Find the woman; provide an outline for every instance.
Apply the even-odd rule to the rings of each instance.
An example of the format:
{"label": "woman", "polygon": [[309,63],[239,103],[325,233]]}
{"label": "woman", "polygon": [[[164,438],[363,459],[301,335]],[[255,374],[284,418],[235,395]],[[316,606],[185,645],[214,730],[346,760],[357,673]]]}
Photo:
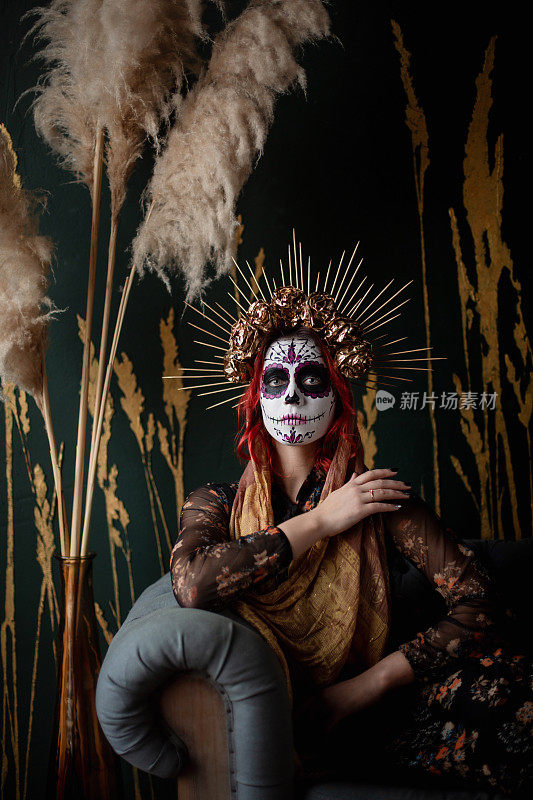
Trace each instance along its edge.
{"label": "woman", "polygon": [[[382,709],[379,725],[365,737],[389,764],[428,775],[443,775],[509,794],[523,788],[531,779],[532,662],[502,644],[490,577],[474,555],[392,469],[365,469],[350,385],[333,361],[331,350],[311,327],[288,330],[279,326],[264,337],[254,357],[250,384],[238,405],[245,422],[236,453],[249,462],[238,484],[208,484],[191,493],[182,509],[179,537],[170,557],[173,590],[180,605],[215,610],[230,605],[257,628],[272,646],[284,667],[294,712],[296,745],[302,771],[310,770],[311,744],[318,730],[331,741],[343,729],[342,741],[350,743],[343,727],[350,721],[370,720],[375,709]],[[410,569],[424,588],[422,605],[412,604],[397,589],[400,578]],[[387,708],[403,715],[391,721]]]}

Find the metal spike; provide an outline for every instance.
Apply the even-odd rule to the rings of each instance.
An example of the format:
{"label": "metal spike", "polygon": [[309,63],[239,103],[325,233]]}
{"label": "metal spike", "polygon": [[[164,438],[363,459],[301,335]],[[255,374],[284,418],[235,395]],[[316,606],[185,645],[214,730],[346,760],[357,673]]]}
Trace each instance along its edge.
{"label": "metal spike", "polygon": [[417,367],[403,367],[397,366],[399,367],[393,366],[390,362],[386,362],[379,365],[379,368],[384,368],[396,370],[408,370],[423,371],[432,372],[435,371],[429,368]]}
{"label": "metal spike", "polygon": [[[245,314],[247,313],[246,309],[244,309],[240,302],[236,299],[236,297],[229,292],[227,292],[228,296],[234,300],[234,301],[237,305]],[[232,280],[231,276],[227,275]]]}
{"label": "metal spike", "polygon": [[196,374],[187,375],[171,376],[174,377],[179,377],[185,380],[185,379],[189,380],[196,379],[216,379],[221,378],[219,379],[224,379],[225,382],[229,382],[225,375],[221,370],[217,373],[213,374],[214,373]]}
{"label": "metal spike", "polygon": [[[177,391],[186,390],[184,389],[191,390],[196,390],[201,388],[221,386],[221,383],[207,383],[203,384],[199,384],[195,386],[191,386],[183,387],[178,388]],[[236,386],[235,385],[230,387],[231,389],[235,390]]]}
{"label": "metal spike", "polygon": [[[234,301],[237,305],[245,314],[247,313],[235,295],[230,294],[232,293],[226,292]],[[240,297],[241,293],[240,289],[237,283],[233,277],[229,272],[227,276],[237,290],[237,293]]]}
{"label": "metal spike", "polygon": [[292,264],[291,255],[290,244],[288,247],[289,273],[289,281],[291,286],[293,285],[292,270]]}
{"label": "metal spike", "polygon": [[344,316],[351,316],[353,312],[355,307],[357,306],[357,301],[353,308],[349,308],[352,303],[364,282],[367,280],[367,276],[364,276],[362,280],[351,296],[349,300],[345,304],[345,309],[351,309],[343,312]]}
{"label": "metal spike", "polygon": [[335,296],[335,287],[340,271],[344,257],[346,251],[343,251],[337,270],[333,284],[332,289],[330,293],[334,298]]}
{"label": "metal spike", "polygon": [[[335,298],[336,303],[338,308],[340,304],[337,300],[339,296],[341,290],[345,279],[348,274],[351,265],[356,252],[359,245],[359,242],[358,242],[353,252],[349,262],[344,273],[340,284],[337,290]],[[352,278],[353,281],[353,275]]]}
{"label": "metal spike", "polygon": [[224,400],[218,403],[212,405],[206,408],[208,409],[205,410],[209,410],[216,407],[226,403],[231,402],[236,399],[241,398],[244,393],[243,391],[240,395],[235,395],[235,396],[231,398],[227,398]]}
{"label": "metal spike", "polygon": [[[219,378],[226,378],[224,371],[220,368],[216,370],[214,369],[204,367],[203,369],[188,368],[188,372],[170,376],[161,376],[164,377],[171,377],[175,378],[179,377],[183,379],[212,378],[214,379]],[[187,374],[190,370],[191,374]]]}
{"label": "metal spike", "polygon": [[[378,345],[378,347],[383,347],[390,346],[398,342],[406,340],[409,337],[406,336]],[[388,335],[390,334],[386,333],[381,336],[372,339],[372,343],[383,337]]]}
{"label": "metal spike", "polygon": [[370,331],[374,330],[391,321],[397,317],[401,316],[401,313],[398,314],[392,317],[381,322],[370,329],[365,331],[365,337]]}
{"label": "metal spike", "polygon": [[296,284],[297,288],[302,288],[298,286],[298,262],[296,246],[295,231],[294,227],[293,229],[293,239],[294,261],[294,266],[296,278]]}
{"label": "metal spike", "polygon": [[[388,356],[393,355],[404,354],[414,352],[419,352],[421,351],[433,349],[433,347],[423,347],[421,348],[417,348],[408,350],[392,352],[393,353],[389,353],[383,354]],[[386,345],[378,345],[378,347],[381,347]]]}
{"label": "metal spike", "polygon": [[369,389],[376,391],[378,390],[380,386],[389,386],[393,388],[397,388],[397,384],[391,384],[385,381],[384,382],[380,377],[379,382],[376,380],[377,386],[373,386],[370,384],[361,383],[355,379],[350,379],[352,383],[353,383],[364,388]]}
{"label": "metal spike", "polygon": [[224,328],[218,323],[207,315],[195,307],[190,304],[186,301],[183,302],[188,306],[199,314],[204,318],[219,328],[228,335],[230,332],[228,329]]}
{"label": "metal spike", "polygon": [[[342,308],[344,299],[352,284],[362,263],[363,263],[363,259],[361,259],[354,272],[344,292],[337,305],[339,309],[340,313],[342,313],[341,308]],[[354,253],[355,255],[355,250]]]}
{"label": "metal spike", "polygon": [[257,296],[257,290],[254,290],[249,282],[247,278],[241,269],[236,260],[232,257],[233,263],[234,261],[235,266],[250,290],[251,293],[250,302],[252,302],[252,296],[258,297]]}
{"label": "metal spike", "polygon": [[384,302],[379,308],[375,309],[375,311],[367,318],[366,323],[370,319],[382,308],[389,302],[392,300],[411,283],[413,282],[413,278],[412,280],[408,282],[397,291],[396,293],[386,300]]}
{"label": "metal spike", "polygon": [[[380,382],[381,378],[379,374],[379,368],[377,368],[373,365],[370,369],[370,374],[375,375],[375,377],[369,378],[375,382]],[[391,376],[384,376],[394,381],[401,381],[406,380],[395,375]],[[393,385],[398,385],[396,384],[390,384]]]}
{"label": "metal spike", "polygon": [[198,326],[191,322],[192,321],[187,320],[187,324],[188,324],[198,330],[212,336],[214,338],[225,343],[226,343],[228,349],[229,347],[229,341],[213,333]]}
{"label": "metal spike", "polygon": [[218,301],[215,301],[216,305],[222,310],[223,310],[228,317],[235,323],[238,321],[237,318],[233,317]]}
{"label": "metal spike", "polygon": [[[403,378],[399,376],[393,375],[388,375],[382,374],[382,378],[383,377],[404,382],[412,382],[413,380],[414,379],[407,378]],[[379,368],[376,369],[374,366],[373,368],[378,376],[379,378],[380,372]]]}
{"label": "metal spike", "polygon": [[[355,313],[361,304],[364,298],[362,298],[358,301],[357,301],[353,308],[353,313]],[[350,316],[352,316],[351,314]]]}
{"label": "metal spike", "polygon": [[220,351],[226,352],[228,348],[223,348],[213,344],[200,341],[196,340],[193,340],[194,343],[197,343],[206,346],[210,347],[213,349],[222,350]]}
{"label": "metal spike", "polygon": [[230,333],[231,331],[232,323],[227,320],[218,312],[213,308],[205,301],[203,301],[203,305],[204,305],[211,311],[219,317],[226,325],[230,324],[230,329],[226,332]]}
{"label": "metal spike", "polygon": [[309,297],[310,293],[310,255],[308,258],[308,271],[307,269],[308,275],[308,289],[307,293]]}
{"label": "metal spike", "polygon": [[[361,322],[361,316],[364,316],[366,312],[370,309],[373,304],[390,285],[394,281],[394,277],[370,302],[366,307],[366,308],[361,311],[357,318],[357,321]],[[386,300],[385,302],[384,304],[386,304]]]}
{"label": "metal spike", "polygon": [[[211,372],[216,373],[223,374],[221,368],[220,370],[220,365],[218,365],[219,369],[213,369],[205,367],[200,368],[182,367],[177,367],[184,372]],[[208,363],[214,363],[213,361]]]}
{"label": "metal spike", "polygon": [[305,291],[303,264],[302,253],[302,249],[301,242],[299,242],[299,247],[300,265],[301,287],[301,288],[303,292]]}
{"label": "metal spike", "polygon": [[315,290],[315,292],[318,292],[319,287],[320,275],[321,274],[319,270],[317,277],[316,285]]}
{"label": "metal spike", "polygon": [[[266,272],[263,267],[262,273],[261,273],[265,280],[268,290],[270,294],[270,300],[272,297],[272,290],[270,286]],[[255,273],[254,275],[254,280],[255,278]]]}
{"label": "metal spike", "polygon": [[285,280],[284,271],[283,266],[282,259],[280,259],[280,265],[282,281],[282,285],[284,286],[286,285]]}
{"label": "metal spike", "polygon": [[371,284],[370,286],[362,297],[357,302],[353,308],[348,315],[353,317],[353,315],[355,311],[358,307],[364,300],[372,289],[374,285],[375,284]]}
{"label": "metal spike", "polygon": [[433,356],[429,357],[422,358],[400,359],[374,359],[376,362],[385,363],[412,362],[417,361],[440,360],[446,360],[448,357],[436,357]]}
{"label": "metal spike", "polygon": [[[387,310],[383,316],[374,321],[378,322],[389,314],[393,312],[399,308],[406,303],[410,301],[411,298],[407,298],[406,300],[402,301],[402,302],[392,309]],[[372,330],[372,326],[376,323],[372,322],[374,323],[371,323],[371,327],[367,329],[365,326],[361,326],[362,331],[368,330]]]}
{"label": "metal spike", "polygon": [[327,271],[325,281],[323,290],[325,294],[326,292],[327,294],[327,284],[329,276],[330,270],[332,263],[332,259],[330,259],[330,260]]}
{"label": "metal spike", "polygon": [[266,298],[255,276],[255,273],[251,267],[251,266],[247,260],[246,259],[246,264],[255,283],[263,300],[267,303]]}
{"label": "metal spike", "polygon": [[[219,393],[224,393],[228,391],[235,391],[238,386],[233,385],[231,386],[217,389],[208,391],[209,392],[204,392],[198,393],[199,398],[200,397]],[[194,387],[197,388],[202,388],[200,387]]]}

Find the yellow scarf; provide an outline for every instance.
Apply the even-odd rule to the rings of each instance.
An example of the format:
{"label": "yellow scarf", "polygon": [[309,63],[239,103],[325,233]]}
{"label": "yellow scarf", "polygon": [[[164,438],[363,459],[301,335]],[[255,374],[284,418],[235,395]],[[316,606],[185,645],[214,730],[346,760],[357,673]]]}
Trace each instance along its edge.
{"label": "yellow scarf", "polygon": [[[309,676],[312,683],[318,687],[332,684],[348,659],[354,676],[379,661],[386,645],[390,624],[390,592],[382,516],[374,513],[340,535],[323,538],[290,564],[287,579],[274,590],[261,594],[259,589],[246,593],[246,599],[235,602],[234,609],[261,633],[279,658],[286,677],[291,706],[293,702],[291,677],[285,653],[293,657]],[[230,519],[230,533],[232,540],[274,524],[271,500],[271,476],[268,468],[260,468],[250,461],[240,480]],[[344,438],[340,440],[327,475],[319,502],[345,482],[353,472],[359,474],[365,471],[360,435],[353,420],[352,431],[357,447],[355,459],[349,460],[350,444]]]}

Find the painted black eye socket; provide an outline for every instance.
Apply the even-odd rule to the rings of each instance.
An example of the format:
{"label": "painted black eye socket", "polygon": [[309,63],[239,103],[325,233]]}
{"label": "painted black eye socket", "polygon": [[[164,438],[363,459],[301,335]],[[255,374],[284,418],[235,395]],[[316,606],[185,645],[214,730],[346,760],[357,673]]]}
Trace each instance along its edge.
{"label": "painted black eye socket", "polygon": [[324,393],[329,390],[330,384],[329,374],[326,368],[319,365],[312,365],[314,366],[305,367],[298,371],[296,380],[297,384],[303,391]]}
{"label": "painted black eye socket", "polygon": [[265,388],[274,390],[278,390],[288,384],[288,380],[286,372],[284,370],[274,367],[266,371],[263,380]]}

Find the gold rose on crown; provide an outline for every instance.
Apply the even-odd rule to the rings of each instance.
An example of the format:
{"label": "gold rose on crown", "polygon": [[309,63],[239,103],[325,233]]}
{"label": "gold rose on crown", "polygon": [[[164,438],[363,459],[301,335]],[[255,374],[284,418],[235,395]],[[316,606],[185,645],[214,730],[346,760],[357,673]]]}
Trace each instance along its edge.
{"label": "gold rose on crown", "polygon": [[234,383],[250,380],[253,370],[253,362],[264,340],[276,332],[287,333],[302,327],[309,329],[325,343],[338,369],[347,379],[363,378],[372,365],[372,344],[364,338],[360,326],[352,319],[341,315],[337,310],[334,297],[323,292],[312,292],[309,296],[297,287],[283,286],[273,292],[270,302],[256,300],[249,307],[247,312],[240,317],[231,329],[228,350],[224,357],[223,370],[227,380]]}

